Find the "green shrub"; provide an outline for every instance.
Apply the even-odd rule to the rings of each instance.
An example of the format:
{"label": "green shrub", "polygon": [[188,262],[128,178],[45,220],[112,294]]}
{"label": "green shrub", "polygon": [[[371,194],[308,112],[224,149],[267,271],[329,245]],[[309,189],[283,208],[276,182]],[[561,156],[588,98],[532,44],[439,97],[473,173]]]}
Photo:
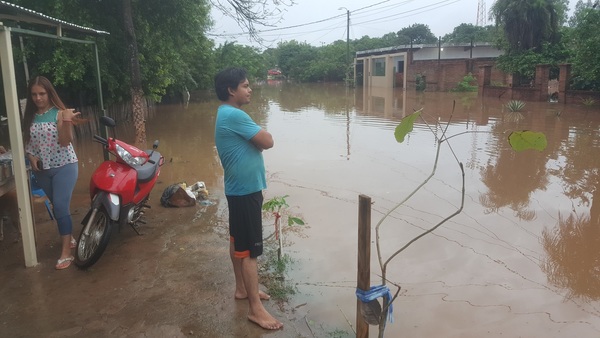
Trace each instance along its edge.
{"label": "green shrub", "polygon": [[426,88],[426,83],[425,76],[424,76],[421,74],[417,74],[416,77],[416,90],[419,91],[424,91]]}
{"label": "green shrub", "polygon": [[468,73],[467,75],[463,77],[463,78],[452,91],[457,92],[473,92],[478,90],[478,86],[476,84],[472,86],[472,83],[476,82],[476,78],[471,74],[473,73]]}
{"label": "green shrub", "polygon": [[511,100],[504,106],[511,112],[519,112],[524,109],[525,103],[525,102],[518,100]]}
{"label": "green shrub", "polygon": [[582,104],[589,107],[589,106],[593,106],[595,104],[595,100],[592,98],[583,98],[585,99],[581,99]]}

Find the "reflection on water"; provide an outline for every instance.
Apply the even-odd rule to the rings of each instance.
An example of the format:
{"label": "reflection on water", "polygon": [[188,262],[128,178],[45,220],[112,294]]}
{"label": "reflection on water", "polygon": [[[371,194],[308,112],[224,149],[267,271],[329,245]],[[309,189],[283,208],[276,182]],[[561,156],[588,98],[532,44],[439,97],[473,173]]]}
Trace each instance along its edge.
{"label": "reflection on water", "polygon": [[543,229],[543,246],[548,255],[542,267],[552,284],[567,289],[566,298],[582,297],[591,300],[600,300],[600,223],[591,221],[590,216],[579,216],[572,214],[568,217],[560,217],[558,226],[554,230]]}
{"label": "reflection on water", "polygon": [[[381,243],[386,256],[460,205],[460,172],[456,170],[455,158],[466,164],[466,196],[464,212],[398,256],[388,268],[388,278],[404,288],[395,306],[396,322],[387,328],[388,336],[425,337],[473,337],[518,336],[537,337],[598,336],[600,332],[600,305],[598,301],[598,216],[598,185],[600,116],[587,108],[529,101],[518,119],[504,111],[505,99],[481,98],[475,94],[404,92],[400,89],[350,89],[338,84],[301,85],[280,83],[253,87],[252,103],[246,109],[252,117],[274,135],[275,147],[264,152],[269,183],[265,198],[286,195],[291,210],[308,222],[302,235],[287,233],[288,252],[297,261],[290,277],[298,284],[299,292],[290,305],[306,304],[293,314],[320,323],[324,334],[338,330],[350,332],[346,318],[354,318],[356,274],[356,235],[358,194],[368,194],[373,200],[373,224],[424,180],[432,169],[436,143],[431,131],[456,135],[441,152],[436,177],[384,222]],[[188,106],[159,106],[147,125],[148,140],[160,139],[160,150],[166,159],[155,194],[174,182],[204,180],[212,196],[222,197],[223,175],[213,141],[215,112],[219,103],[208,93],[196,95]],[[532,130],[545,132],[549,144],[545,151],[513,152],[506,141],[511,130]],[[90,170],[100,162],[99,146],[80,140],[77,151],[85,167],[80,173],[79,193],[85,194]],[[422,108],[424,121],[417,121],[414,130],[401,145],[393,137],[394,128],[405,115]],[[379,282],[377,259],[373,256],[371,281]],[[124,126],[123,136],[131,138],[131,126]]]}

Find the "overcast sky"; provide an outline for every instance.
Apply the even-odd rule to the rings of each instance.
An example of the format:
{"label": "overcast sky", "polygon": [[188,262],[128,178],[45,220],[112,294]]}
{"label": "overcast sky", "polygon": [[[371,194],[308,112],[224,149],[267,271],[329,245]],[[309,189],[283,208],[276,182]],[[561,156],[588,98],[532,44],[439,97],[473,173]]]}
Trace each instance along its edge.
{"label": "overcast sky", "polygon": [[[276,47],[278,42],[294,40],[318,46],[338,40],[346,41],[347,14],[346,9],[350,10],[350,23],[349,36],[351,40],[360,38],[366,35],[370,37],[380,37],[391,32],[396,32],[415,23],[426,24],[436,37],[451,33],[455,27],[463,23],[477,24],[478,0],[295,0],[296,4],[290,7],[279,7],[284,10],[280,22],[272,21],[273,27],[256,26],[258,30],[263,32],[259,34],[264,40],[264,47]],[[250,41],[247,33],[232,20],[214,9],[212,15],[215,24],[210,33],[217,46],[227,41],[245,45],[261,46],[254,42]],[[486,15],[485,24],[493,24],[488,15],[494,0],[485,0]],[[571,0],[571,8],[575,5],[576,0]]]}

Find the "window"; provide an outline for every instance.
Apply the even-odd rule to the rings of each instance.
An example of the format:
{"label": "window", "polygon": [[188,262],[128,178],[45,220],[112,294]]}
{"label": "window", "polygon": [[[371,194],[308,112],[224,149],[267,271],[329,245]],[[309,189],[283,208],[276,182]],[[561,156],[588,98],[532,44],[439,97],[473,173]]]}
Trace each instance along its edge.
{"label": "window", "polygon": [[373,76],[385,76],[385,58],[378,58],[372,60],[373,70]]}

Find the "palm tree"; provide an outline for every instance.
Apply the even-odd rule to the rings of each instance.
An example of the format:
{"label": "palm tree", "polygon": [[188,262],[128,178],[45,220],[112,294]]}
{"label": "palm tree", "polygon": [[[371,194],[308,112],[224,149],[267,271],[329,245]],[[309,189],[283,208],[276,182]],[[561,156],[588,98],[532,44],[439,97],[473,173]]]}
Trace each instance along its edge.
{"label": "palm tree", "polygon": [[563,11],[563,0],[497,0],[492,7],[491,13],[495,20],[497,25],[503,28],[509,47],[508,52],[518,52],[532,49],[536,51],[540,51],[544,42],[554,43],[558,41],[558,36],[559,22],[562,20],[560,15]]}

